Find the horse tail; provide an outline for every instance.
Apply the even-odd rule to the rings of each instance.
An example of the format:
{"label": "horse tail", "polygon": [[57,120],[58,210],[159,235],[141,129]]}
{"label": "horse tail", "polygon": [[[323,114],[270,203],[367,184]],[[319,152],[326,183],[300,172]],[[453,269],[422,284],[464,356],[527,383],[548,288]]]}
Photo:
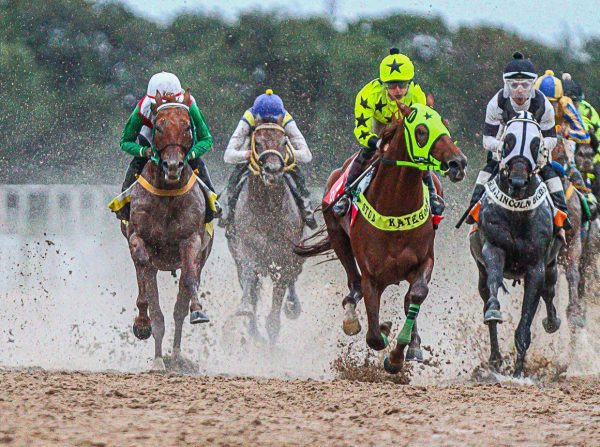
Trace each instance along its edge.
{"label": "horse tail", "polygon": [[327,233],[327,228],[324,223],[317,232],[303,240],[299,243],[294,245],[293,252],[299,256],[306,258],[315,256],[328,254],[332,252],[331,242]]}

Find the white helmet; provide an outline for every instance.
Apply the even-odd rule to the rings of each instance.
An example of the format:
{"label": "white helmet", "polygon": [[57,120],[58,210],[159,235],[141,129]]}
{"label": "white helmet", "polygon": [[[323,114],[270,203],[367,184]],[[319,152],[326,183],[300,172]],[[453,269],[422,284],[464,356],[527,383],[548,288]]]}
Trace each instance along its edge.
{"label": "white helmet", "polygon": [[183,95],[181,84],[177,76],[168,72],[161,72],[153,75],[148,84],[146,95],[153,99],[158,90],[161,94],[169,93],[174,94],[177,96]]}

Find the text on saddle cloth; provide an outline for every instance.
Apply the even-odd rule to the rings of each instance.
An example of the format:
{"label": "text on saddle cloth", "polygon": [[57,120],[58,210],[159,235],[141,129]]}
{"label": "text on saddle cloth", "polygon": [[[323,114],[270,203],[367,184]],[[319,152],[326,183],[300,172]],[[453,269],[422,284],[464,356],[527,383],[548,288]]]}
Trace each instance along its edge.
{"label": "text on saddle cloth", "polygon": [[534,194],[523,199],[515,199],[501,191],[496,181],[492,181],[485,184],[485,194],[493,202],[501,207],[511,211],[520,212],[530,211],[538,207],[546,200],[550,200],[549,190],[544,182],[540,182]]}

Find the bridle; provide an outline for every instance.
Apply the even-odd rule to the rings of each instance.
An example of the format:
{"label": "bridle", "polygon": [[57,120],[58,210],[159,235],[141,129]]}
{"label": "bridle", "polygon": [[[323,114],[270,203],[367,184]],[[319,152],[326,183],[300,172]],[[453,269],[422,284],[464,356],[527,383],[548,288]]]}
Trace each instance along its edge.
{"label": "bridle", "polygon": [[251,135],[249,169],[253,175],[263,175],[263,166],[265,158],[270,155],[278,157],[282,164],[283,168],[283,172],[287,172],[295,168],[297,163],[295,155],[288,138],[286,136],[285,150],[286,148],[285,155],[282,155],[278,150],[267,150],[259,154],[258,153],[256,147],[256,131],[264,129],[272,129],[282,133],[285,135],[285,129],[281,126],[275,123],[263,123],[255,128]]}

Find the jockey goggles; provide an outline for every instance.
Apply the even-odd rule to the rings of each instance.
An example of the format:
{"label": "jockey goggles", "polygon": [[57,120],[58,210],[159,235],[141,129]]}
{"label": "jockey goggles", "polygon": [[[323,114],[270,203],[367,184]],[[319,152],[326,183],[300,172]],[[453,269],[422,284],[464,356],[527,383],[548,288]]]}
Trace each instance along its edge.
{"label": "jockey goggles", "polygon": [[505,82],[507,86],[510,91],[510,97],[517,98],[525,99],[530,98],[533,87],[535,79],[506,79]]}
{"label": "jockey goggles", "polygon": [[385,82],[384,84],[387,90],[388,89],[392,89],[398,87],[403,88],[407,88],[409,84],[410,81],[393,81],[391,82]]}

